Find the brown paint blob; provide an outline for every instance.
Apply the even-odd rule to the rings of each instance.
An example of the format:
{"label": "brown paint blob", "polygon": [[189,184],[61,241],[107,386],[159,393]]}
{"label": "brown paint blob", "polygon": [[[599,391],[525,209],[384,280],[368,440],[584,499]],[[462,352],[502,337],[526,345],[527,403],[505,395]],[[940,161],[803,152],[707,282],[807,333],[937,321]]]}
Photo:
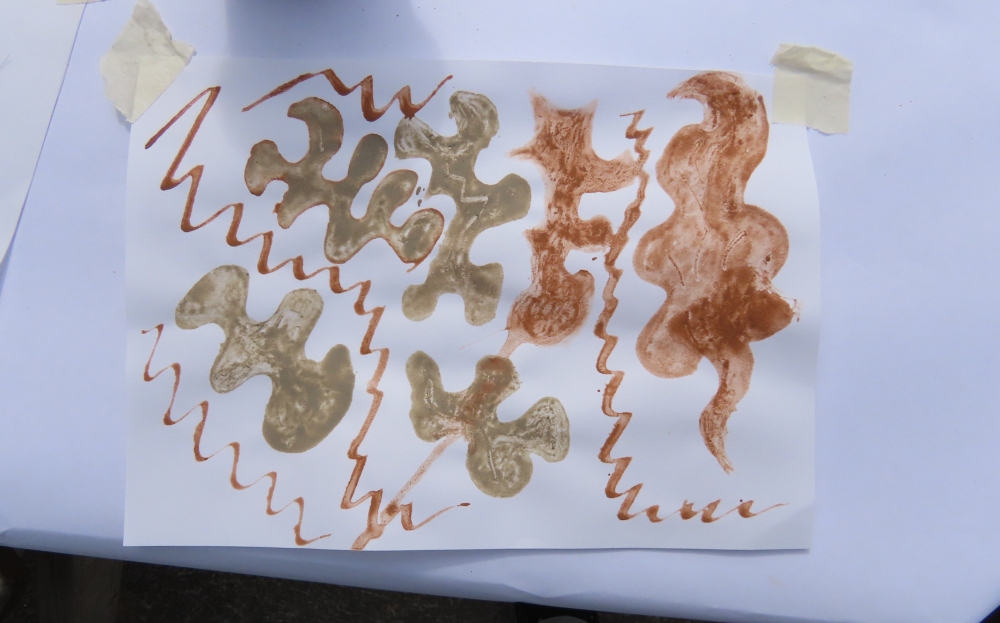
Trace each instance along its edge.
{"label": "brown paint blob", "polygon": [[444,390],[439,367],[429,355],[419,350],[407,360],[406,371],[412,389],[410,418],[418,438],[429,442],[458,437],[464,438],[468,445],[466,466],[474,484],[488,496],[504,498],[516,495],[529,483],[533,472],[532,453],[549,462],[559,462],[567,456],[570,444],[569,420],[563,406],[557,399],[550,397],[539,399],[522,417],[510,422],[501,422],[496,415],[499,404],[518,389],[520,381],[512,363],[506,357],[486,356],[478,361],[473,383],[465,390],[453,393]]}
{"label": "brown paint blob", "polygon": [[323,177],[323,168],[341,148],[345,127],[341,113],[327,101],[312,96],[290,105],[288,117],[303,121],[309,130],[309,149],[298,162],[290,162],[283,157],[274,141],[266,140],[253,145],[245,170],[245,182],[251,193],[260,197],[271,182],[280,180],[286,183],[287,190],[275,208],[279,226],[289,228],[298,216],[307,210],[320,205],[328,206],[329,218],[324,247],[326,257],[333,263],[345,263],[374,238],[383,238],[404,263],[418,264],[428,255],[442,232],[444,220],[440,212],[429,208],[416,211],[398,228],[389,220],[395,211],[409,200],[416,185],[417,174],[408,170],[391,171],[380,181],[373,192],[365,215],[359,219],[352,217],[351,205],[362,187],[376,178],[383,168],[388,151],[387,142],[380,136],[372,133],[361,138],[353,153],[346,178],[337,182]]}
{"label": "brown paint blob", "polygon": [[694,98],[705,106],[704,122],[679,129],[668,145],[656,166],[657,180],[674,201],[675,208],[667,221],[649,230],[640,240],[632,261],[637,274],[643,279],[666,290],[667,300],[642,330],[635,347],[642,365],[651,373],[667,379],[693,374],[703,356],[711,362],[719,376],[719,389],[700,416],[700,427],[704,442],[726,472],[733,470],[724,448],[727,421],[749,388],[754,359],[749,343],[767,338],[787,326],[795,315],[792,307],[774,290],[771,281],[787,259],[789,244],[785,228],[772,214],[743,201],[747,181],[766,153],[769,127],[762,97],[734,74],[711,72],[695,76],[675,88],[667,97]]}
{"label": "brown paint blob", "polygon": [[305,343],[322,313],[323,300],[314,289],[298,289],[287,294],[272,317],[263,322],[255,322],[246,313],[249,278],[247,271],[240,266],[222,266],[211,271],[195,284],[177,307],[175,314],[176,325],[183,329],[195,329],[210,323],[220,325],[226,336],[209,376],[213,390],[222,393],[233,391],[254,375],[266,375],[272,380],[272,394],[264,412],[263,435],[270,446],[282,452],[302,452],[312,448],[325,438],[342,419],[351,403],[355,380],[348,349],[342,345],[333,346],[321,363],[305,357]]}
{"label": "brown paint blob", "polygon": [[584,269],[570,275],[564,264],[571,249],[591,252],[605,250],[611,243],[614,233],[611,223],[604,215],[582,221],[577,211],[583,193],[610,192],[629,186],[639,175],[641,168],[627,151],[612,160],[601,159],[593,150],[591,137],[596,102],[584,108],[570,110],[554,108],[542,95],[533,94],[532,99],[535,121],[535,135],[529,144],[512,152],[512,156],[533,160],[540,170],[546,185],[546,213],[543,222],[526,232],[532,252],[532,284],[514,301],[507,323],[508,337],[499,354],[507,357],[521,344],[554,345],[572,335],[584,325],[595,288],[593,275]]}
{"label": "brown paint blob", "polygon": [[495,317],[504,278],[503,267],[497,262],[478,267],[470,261],[469,254],[476,237],[487,229],[523,218],[530,208],[530,187],[523,178],[510,173],[494,185],[485,184],[476,177],[475,166],[479,153],[487,147],[500,128],[497,110],[488,97],[458,90],[450,98],[451,117],[455,120],[459,132],[453,136],[443,136],[419,119],[402,119],[397,128],[394,141],[397,158],[424,158],[430,162],[433,171],[424,198],[444,194],[455,200],[456,212],[431,263],[425,283],[408,287],[402,298],[403,313],[412,321],[424,320],[432,315],[441,294],[454,293],[463,297],[466,321],[473,326],[483,325]]}

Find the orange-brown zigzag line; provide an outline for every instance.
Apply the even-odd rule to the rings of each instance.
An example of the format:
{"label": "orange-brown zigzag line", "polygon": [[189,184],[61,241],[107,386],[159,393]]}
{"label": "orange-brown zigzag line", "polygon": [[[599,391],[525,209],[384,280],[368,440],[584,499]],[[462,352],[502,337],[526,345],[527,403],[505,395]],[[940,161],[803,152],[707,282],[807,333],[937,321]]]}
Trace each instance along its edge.
{"label": "orange-brown zigzag line", "polygon": [[277,515],[293,505],[298,506],[298,519],[293,529],[296,545],[304,546],[330,536],[330,534],[325,534],[309,539],[304,539],[301,534],[301,530],[304,517],[305,500],[299,496],[281,508],[274,510],[272,503],[278,476],[276,471],[268,472],[248,484],[240,483],[237,476],[240,453],[240,442],[231,442],[211,454],[205,455],[201,449],[201,440],[209,412],[209,404],[207,400],[201,402],[178,418],[173,418],[172,413],[181,377],[181,365],[176,362],[172,363],[153,374],[150,373],[150,367],[163,331],[164,325],[160,324],[152,329],[142,331],[143,335],[156,330],[156,338],[143,372],[143,381],[151,382],[168,370],[173,370],[174,380],[170,401],[163,417],[163,423],[168,426],[172,426],[182,421],[194,411],[200,409],[201,418],[194,431],[193,440],[193,449],[195,460],[199,462],[207,461],[220,453],[226,448],[232,448],[233,458],[229,481],[232,487],[237,490],[245,490],[266,479],[271,481],[266,498],[266,513],[270,516]]}
{"label": "orange-brown zigzag line", "polygon": [[751,511],[753,500],[748,500],[717,517],[713,515],[721,501],[712,502],[699,511],[695,511],[692,504],[687,501],[678,509],[665,516],[659,516],[659,505],[653,505],[637,513],[631,513],[631,507],[642,488],[642,483],[638,483],[621,493],[617,489],[633,457],[612,458],[611,452],[629,424],[632,414],[628,412],[617,412],[613,407],[613,399],[624,378],[624,371],[608,369],[607,362],[618,341],[618,337],[608,333],[607,328],[619,302],[614,293],[623,271],[616,264],[618,257],[629,241],[628,233],[638,219],[649,178],[648,174],[643,168],[651,152],[643,147],[653,128],[637,129],[644,110],[622,116],[632,115],[633,119],[626,131],[626,138],[634,140],[634,148],[638,156],[640,182],[636,197],[626,209],[622,224],[615,233],[609,249],[604,258],[605,268],[609,276],[602,294],[604,307],[595,326],[594,334],[605,341],[598,356],[596,368],[600,374],[611,375],[602,396],[602,410],[607,416],[617,418],[612,430],[599,452],[598,457],[603,463],[615,465],[605,489],[606,496],[612,499],[625,496],[616,516],[621,520],[628,520],[644,513],[651,522],[657,523],[678,513],[684,521],[701,514],[703,523],[711,523],[735,511],[743,518],[750,518],[786,504],[776,504],[756,513]]}
{"label": "orange-brown zigzag line", "polygon": [[[175,177],[177,170],[205,119],[218,97],[221,87],[215,86],[202,91],[169,120],[144,146],[148,149],[197,102],[208,95],[163,179],[159,188],[164,191],[174,189],[187,179],[191,180],[180,225],[183,232],[190,232],[202,228],[232,208],[232,215],[225,242],[233,247],[242,246],[260,237],[262,245],[256,269],[261,274],[270,274],[291,263],[294,278],[301,281],[307,280],[323,272],[328,272],[330,290],[338,295],[358,288],[358,295],[353,307],[358,316],[370,315],[369,324],[359,349],[362,356],[378,352],[379,358],[375,371],[367,384],[366,392],[372,396],[372,404],[361,428],[349,447],[348,456],[355,464],[341,503],[341,509],[351,509],[370,499],[368,530],[379,532],[385,527],[378,519],[383,490],[370,491],[357,500],[353,499],[367,460],[359,450],[378,411],[384,395],[378,386],[386,368],[390,352],[388,347],[372,349],[371,342],[384,311],[384,305],[365,310],[365,301],[371,287],[371,280],[362,281],[344,289],[340,282],[339,266],[327,266],[307,274],[302,256],[286,259],[271,268],[270,255],[274,234],[271,230],[255,234],[242,240],[237,236],[244,208],[242,202],[225,206],[197,225],[191,223],[194,203],[204,170],[204,165],[196,165],[179,178]],[[448,509],[439,510],[423,522],[412,524],[412,504],[403,504],[399,509],[402,515],[401,522],[405,530],[414,530],[421,527]],[[431,95],[413,109],[414,114],[441,88],[443,81]],[[401,110],[409,100],[409,87],[400,101]]]}
{"label": "orange-brown zigzag line", "polygon": [[401,113],[407,118],[412,118],[440,89],[453,76],[449,75],[443,79],[431,93],[421,103],[413,104],[411,97],[411,91],[408,85],[403,87],[382,107],[374,106],[373,83],[373,77],[369,75],[353,86],[347,87],[331,68],[319,72],[303,74],[281,85],[251,104],[242,109],[244,113],[269,99],[286,92],[295,86],[305,81],[318,76],[323,76],[340,96],[346,96],[361,87],[361,107],[363,116],[367,121],[372,122],[380,118],[389,108],[393,102],[398,102]]}

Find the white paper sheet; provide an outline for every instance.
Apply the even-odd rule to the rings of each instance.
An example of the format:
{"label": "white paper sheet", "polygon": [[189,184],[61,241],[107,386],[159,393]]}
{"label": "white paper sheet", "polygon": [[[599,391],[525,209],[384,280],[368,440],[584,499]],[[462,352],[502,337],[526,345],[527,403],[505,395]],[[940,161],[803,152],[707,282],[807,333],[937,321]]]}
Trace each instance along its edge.
{"label": "white paper sheet", "polygon": [[[366,529],[370,509],[380,512],[385,531],[365,544],[368,549],[557,548],[637,548],[788,549],[810,546],[813,501],[813,392],[819,325],[819,218],[812,167],[803,128],[772,126],[765,156],[746,187],[746,203],[762,207],[782,223],[790,241],[787,261],[772,282],[798,313],[788,326],[751,346],[755,363],[749,390],[729,420],[725,446],[732,474],[709,452],[699,430],[699,415],[718,390],[718,376],[704,357],[690,376],[663,379],[648,372],[635,352],[638,335],[664,302],[664,290],[640,278],[631,264],[640,239],[670,216],[674,204],[657,180],[657,162],[676,132],[705,118],[699,101],[664,96],[698,72],[578,65],[395,61],[280,62],[198,58],[132,128],[128,186],[128,378],[130,410],[125,545],[223,545],[350,549]],[[593,330],[604,307],[605,249],[568,252],[565,268],[592,274],[596,286],[581,330],[554,346],[519,345],[509,358],[522,383],[499,405],[499,421],[514,421],[545,396],[557,399],[569,416],[569,448],[565,458],[531,456],[533,471],[525,488],[511,497],[489,496],[474,483],[465,462],[470,445],[464,436],[434,455],[435,444],[418,439],[409,414],[413,405],[406,364],[412,353],[423,350],[439,365],[444,391],[459,392],[471,386],[478,361],[503,350],[512,304],[532,283],[532,251],[523,232],[542,226],[548,198],[539,167],[510,153],[534,142],[533,92],[565,118],[596,102],[591,139],[598,158],[628,164],[643,148],[626,135],[637,110],[645,110],[635,128],[654,128],[646,141],[647,194],[616,265],[622,271],[608,333],[618,338],[606,365],[625,374],[610,406],[632,418],[609,417],[602,403],[612,377],[597,370],[604,341]],[[446,229],[456,215],[455,202],[446,195],[427,196],[432,167],[424,158],[398,159],[393,137],[404,115],[395,101],[372,123],[362,117],[362,89],[339,96],[323,76],[314,77],[241,113],[242,109],[296,76],[331,67],[348,87],[373,74],[373,107],[382,107],[406,84],[418,105],[446,76],[452,76],[415,116],[445,138],[456,133],[455,119],[449,119],[449,99],[459,91],[484,95],[498,110],[499,130],[475,163],[475,175],[488,186],[516,174],[531,188],[528,215],[483,231],[468,254],[476,266],[498,261],[503,267],[502,291],[494,318],[476,327],[466,321],[461,298],[444,294],[429,319],[411,321],[400,308],[405,289],[424,282],[444,240],[411,272],[383,239],[372,240],[338,270],[342,286],[371,281],[361,309],[385,308],[380,317],[357,313],[360,287],[335,295],[326,274],[297,280],[290,264],[266,275],[258,272],[263,232],[272,232],[267,269],[301,255],[305,274],[330,265],[323,252],[329,213],[322,205],[303,212],[288,229],[278,228],[274,210],[287,186],[273,181],[255,197],[243,179],[252,147],[269,139],[290,163],[308,151],[306,124],[288,116],[289,106],[313,96],[325,100],[344,116],[344,143],[321,172],[329,180],[344,179],[352,152],[365,134],[377,133],[388,141],[388,158],[379,174],[359,190],[350,212],[360,219],[376,187],[391,171],[413,170],[419,188],[391,218],[397,228],[419,210],[441,211]],[[262,436],[265,408],[273,389],[268,376],[255,375],[225,394],[213,390],[208,377],[225,335],[216,324],[182,330],[175,321],[175,308],[202,276],[220,266],[241,266],[248,274],[247,314],[255,323],[269,319],[289,292],[308,287],[322,298],[323,310],[305,345],[304,357],[319,363],[337,343],[348,348],[355,381],[351,405],[338,425],[313,448],[301,453],[278,452]],[[638,176],[617,191],[583,194],[578,210],[582,220],[605,214],[617,231],[641,184]],[[744,237],[759,241],[761,233],[749,226],[730,241],[719,261],[740,256]],[[748,89],[770,94],[770,78],[743,75]],[[180,228],[194,178],[199,180],[187,230]],[[194,138],[170,175],[179,185],[164,178],[189,135]],[[414,530],[404,530],[399,510],[409,504]],[[384,372],[374,386],[381,348],[389,349]],[[165,132],[158,134],[189,101],[194,103]],[[231,231],[236,203],[242,205],[239,227]],[[313,149],[333,150],[329,135]],[[438,180],[466,174],[456,166]],[[407,484],[431,460],[419,483]],[[374,327],[369,355],[363,338]],[[240,454],[234,471],[234,441]]]}
{"label": "white paper sheet", "polygon": [[63,7],[35,0],[0,0],[0,145],[4,146],[0,154],[0,254],[6,254],[26,198],[73,45],[83,7]]}

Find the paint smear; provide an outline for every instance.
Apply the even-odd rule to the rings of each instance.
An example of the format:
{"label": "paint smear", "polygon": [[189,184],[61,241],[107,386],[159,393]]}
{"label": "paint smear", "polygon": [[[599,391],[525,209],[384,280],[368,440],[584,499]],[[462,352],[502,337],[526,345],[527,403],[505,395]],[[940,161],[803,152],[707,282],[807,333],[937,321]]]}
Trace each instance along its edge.
{"label": "paint smear", "polygon": [[561,402],[551,396],[540,399],[519,418],[509,422],[501,422],[496,415],[499,404],[518,389],[520,381],[513,365],[508,358],[487,355],[477,362],[474,380],[467,389],[455,393],[444,391],[439,367],[431,357],[419,350],[407,360],[406,371],[412,389],[410,418],[418,438],[430,442],[452,437],[463,437],[468,444],[466,467],[475,485],[484,493],[492,497],[507,498],[518,494],[530,481],[533,472],[532,453],[549,462],[558,462],[566,457],[570,444],[569,420]]}
{"label": "paint smear", "polygon": [[287,190],[275,208],[279,225],[287,230],[304,211],[320,205],[328,206],[329,218],[324,247],[326,258],[337,264],[346,262],[371,240],[379,238],[385,239],[401,261],[417,265],[429,254],[443,230],[444,218],[436,209],[417,210],[398,228],[389,221],[393,212],[409,200],[416,185],[417,174],[408,170],[391,171],[374,189],[364,217],[357,219],[351,215],[351,205],[362,187],[373,180],[382,170],[388,151],[386,140],[376,134],[368,134],[360,140],[353,153],[346,178],[333,182],[323,177],[323,168],[341,148],[345,127],[341,113],[329,102],[313,96],[290,105],[287,116],[303,121],[309,130],[309,149],[298,162],[289,162],[280,153],[276,144],[268,139],[253,146],[245,170],[245,182],[251,193],[260,197],[272,181],[286,182]]}
{"label": "paint smear", "polygon": [[692,375],[703,356],[711,362],[719,376],[719,389],[700,416],[700,428],[704,442],[726,472],[734,470],[724,448],[727,421],[749,388],[754,361],[749,342],[763,340],[789,325],[796,311],[774,289],[771,281],[787,259],[789,244],[786,230],[777,218],[760,208],[743,202],[747,181],[766,153],[769,128],[763,98],[734,74],[711,72],[695,76],[675,88],[667,97],[692,98],[706,106],[704,122],[678,130],[655,167],[658,181],[676,205],[667,221],[650,229],[640,240],[632,260],[639,277],[664,289],[668,298],[641,332],[635,348],[642,365],[653,374],[667,379]]}
{"label": "paint smear", "polygon": [[232,392],[252,376],[265,375],[272,380],[272,393],[264,413],[263,436],[271,447],[282,452],[305,452],[320,443],[344,417],[352,401],[355,377],[347,347],[339,344],[330,349],[321,363],[305,357],[305,344],[323,311],[323,298],[313,289],[299,289],[288,293],[270,319],[257,323],[246,314],[249,273],[240,266],[229,265],[213,269],[195,284],[176,308],[175,321],[180,329],[195,329],[210,323],[222,328],[226,337],[209,375],[212,388],[219,393]]}
{"label": "paint smear", "polygon": [[628,151],[611,160],[603,160],[594,152],[591,139],[596,102],[583,108],[571,110],[554,108],[542,95],[532,94],[535,122],[535,135],[529,144],[512,152],[512,156],[533,160],[540,169],[546,188],[546,214],[542,223],[526,232],[532,252],[532,284],[514,301],[507,323],[508,337],[499,354],[509,357],[520,344],[552,345],[561,342],[579,330],[585,322],[595,287],[593,275],[583,269],[571,275],[565,267],[566,258],[571,250],[591,252],[602,251],[610,247],[614,234],[611,222],[602,215],[583,221],[577,212],[583,193],[616,191],[631,184],[642,171]]}
{"label": "paint smear", "polygon": [[466,322],[474,326],[486,324],[495,317],[504,278],[503,267],[498,262],[479,267],[470,261],[469,254],[476,237],[487,229],[520,219],[527,215],[530,205],[530,188],[526,180],[512,173],[493,185],[485,184],[476,177],[475,166],[479,153],[487,147],[500,128],[497,110],[488,98],[479,94],[457,91],[450,98],[451,115],[459,130],[455,136],[441,136],[420,119],[402,119],[397,128],[394,141],[397,158],[424,158],[431,163],[432,173],[425,197],[446,194],[454,200],[456,212],[431,263],[425,283],[408,287],[404,293],[402,303],[403,313],[412,321],[424,320],[432,315],[441,294],[452,293],[460,295],[464,301]]}

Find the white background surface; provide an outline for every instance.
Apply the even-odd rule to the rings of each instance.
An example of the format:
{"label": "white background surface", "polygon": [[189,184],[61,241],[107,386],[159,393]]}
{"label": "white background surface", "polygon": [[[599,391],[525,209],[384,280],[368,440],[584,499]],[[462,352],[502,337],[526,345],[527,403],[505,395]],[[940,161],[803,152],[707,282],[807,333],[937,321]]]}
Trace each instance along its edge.
{"label": "white background surface", "polygon": [[[567,457],[551,464],[533,456],[533,474],[525,489],[510,499],[488,497],[476,488],[466,470],[467,441],[452,444],[403,501],[413,504],[415,523],[443,508],[463,503],[418,530],[404,532],[396,520],[367,549],[624,548],[807,549],[812,541],[814,387],[820,321],[819,212],[805,129],[776,125],[746,191],[746,202],[765,208],[785,225],[790,242],[789,259],[773,281],[778,292],[798,302],[800,319],[766,340],[754,344],[753,382],[728,425],[726,445],[736,471],[727,475],[707,449],[699,432],[698,417],[719,386],[717,373],[707,360],[688,378],[663,380],[645,371],[634,352],[638,334],[664,301],[663,289],[639,279],[631,265],[638,239],[669,216],[673,203],[655,180],[654,165],[679,127],[703,122],[702,104],[664,97],[693,72],[541,63],[286,61],[200,57],[131,129],[127,209],[129,422],[125,540],[126,545],[244,545],[292,547],[297,506],[275,518],[264,515],[268,480],[248,491],[234,492],[229,483],[233,455],[226,449],[211,463],[195,464],[191,436],[199,415],[168,429],[162,422],[174,379],[142,380],[155,337],[141,332],[165,324],[151,370],[179,361],[182,368],[175,419],[205,399],[210,405],[201,445],[206,455],[235,440],[240,444],[239,480],[246,484],[273,470],[278,474],[272,507],[281,508],[300,495],[306,500],[303,537],[330,534],[311,548],[348,549],[364,528],[369,503],[344,512],[339,506],[355,464],[346,454],[373,404],[365,390],[380,355],[361,355],[359,346],[370,319],[352,312],[357,293],[333,294],[324,284],[328,273],[304,282],[294,280],[289,267],[267,276],[258,275],[259,240],[233,249],[223,241],[232,222],[232,211],[193,233],[179,227],[189,184],[164,192],[159,187],[198,112],[194,107],[148,150],[144,144],[199,93],[217,84],[222,90],[174,177],[204,162],[191,222],[200,223],[234,201],[244,204],[238,239],[273,230],[270,267],[301,253],[308,273],[328,264],[322,253],[329,210],[321,206],[305,212],[288,230],[278,229],[274,209],[288,185],[273,182],[259,199],[247,191],[243,173],[253,144],[272,138],[285,158],[297,162],[307,150],[307,125],[286,115],[289,105],[310,96],[323,97],[340,110],[345,124],[344,144],[323,171],[328,179],[342,179],[360,136],[373,131],[391,140],[402,115],[395,106],[374,124],[361,117],[359,93],[339,97],[324,79],[314,79],[243,114],[240,109],[289,79],[333,65],[341,79],[352,86],[373,71],[378,106],[408,83],[419,102],[447,75],[454,76],[417,116],[446,137],[456,134],[448,99],[459,89],[487,95],[499,111],[500,131],[476,160],[476,175],[489,184],[515,173],[531,185],[530,209],[524,218],[482,232],[470,250],[474,264],[501,263],[505,269],[499,308],[492,321],[477,327],[465,323],[462,298],[443,295],[433,316],[418,323],[406,319],[400,306],[405,287],[425,281],[430,260],[410,271],[383,240],[373,240],[339,268],[343,286],[372,280],[365,305],[385,307],[371,345],[389,348],[381,405],[360,449],[368,458],[355,498],[381,488],[388,504],[435,447],[417,438],[410,420],[411,390],[404,367],[410,354],[423,350],[439,364],[445,391],[463,391],[472,381],[477,360],[500,351],[512,301],[531,285],[531,250],[523,232],[544,220],[546,192],[536,165],[506,155],[531,141],[536,128],[529,94],[535,89],[561,108],[579,108],[597,99],[592,143],[600,158],[614,158],[634,145],[625,135],[635,110],[646,109],[639,127],[650,128],[647,196],[618,263],[624,273],[614,292],[620,304],[607,329],[619,339],[608,366],[626,372],[613,405],[634,415],[611,455],[633,457],[617,490],[643,485],[630,513],[658,504],[665,518],[689,500],[696,510],[719,500],[716,523],[674,516],[654,525],[642,514],[628,522],[616,518],[623,498],[609,499],[604,492],[612,469],[597,458],[616,421],[600,410],[607,377],[594,366],[604,342],[593,333],[606,280],[601,253],[571,252],[565,263],[570,273],[588,269],[597,283],[585,327],[555,347],[522,344],[511,356],[522,386],[498,406],[500,420],[516,419],[544,396],[556,397],[568,413],[570,445]],[[183,331],[173,323],[176,305],[206,272],[235,263],[250,271],[248,314],[265,321],[292,289],[313,288],[326,303],[306,345],[306,355],[317,362],[338,342],[349,348],[356,377],[353,400],[343,421],[316,447],[303,454],[280,453],[267,446],[259,428],[272,383],[262,375],[225,394],[214,393],[207,380],[224,334],[217,325]],[[584,194],[579,207],[582,219],[604,213],[616,229],[637,191],[638,181],[616,192]],[[393,147],[384,167],[352,203],[355,216],[366,209],[373,190],[392,170],[413,170],[424,187],[432,173],[426,159],[397,159]],[[435,195],[421,200],[452,219],[455,201]],[[770,99],[771,79],[745,75],[748,85]],[[398,225],[418,207],[415,194],[392,215]],[[723,514],[752,499],[757,517]]]}
{"label": "white background surface", "polygon": [[808,552],[747,554],[661,551],[377,553],[162,548],[122,549],[125,417],[124,366],[124,187],[128,132],[104,98],[96,64],[132,10],[127,2],[111,1],[88,6],[7,271],[0,302],[0,394],[4,399],[0,460],[0,541],[10,544],[404,590],[741,621],[978,621],[1000,602],[1000,538],[998,375],[995,269],[998,259],[998,155],[997,10],[984,4],[703,2],[699,3],[513,3],[395,6],[339,2],[266,3],[262,0],[159,4],[171,32],[206,54],[345,55],[520,59],[713,68],[762,72],[781,41],[827,46],[855,62],[850,135],[842,137],[809,136],[820,193],[823,246],[823,319],[817,395],[817,512],[813,548]]}

